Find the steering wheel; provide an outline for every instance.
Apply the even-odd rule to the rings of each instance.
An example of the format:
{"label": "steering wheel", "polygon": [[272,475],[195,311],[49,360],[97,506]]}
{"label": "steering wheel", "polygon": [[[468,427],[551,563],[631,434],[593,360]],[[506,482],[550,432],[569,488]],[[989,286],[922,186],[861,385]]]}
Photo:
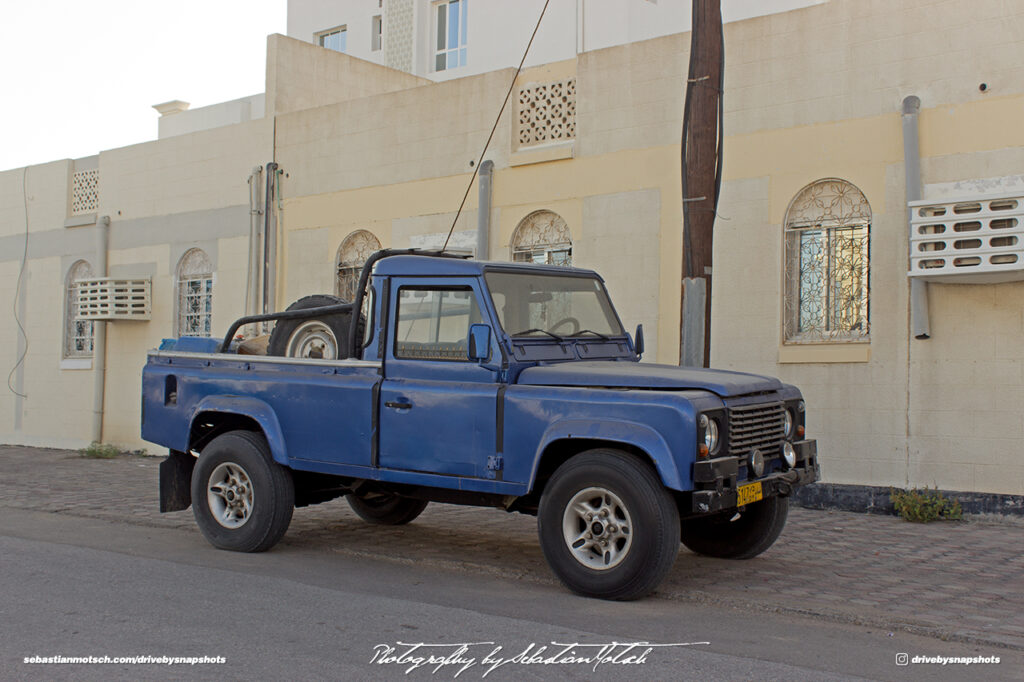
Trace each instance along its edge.
{"label": "steering wheel", "polygon": [[570,336],[576,334],[580,329],[580,324],[577,318],[573,317],[565,317],[550,327],[549,331],[556,334],[555,330],[564,325],[570,323],[573,325],[573,329],[569,333]]}

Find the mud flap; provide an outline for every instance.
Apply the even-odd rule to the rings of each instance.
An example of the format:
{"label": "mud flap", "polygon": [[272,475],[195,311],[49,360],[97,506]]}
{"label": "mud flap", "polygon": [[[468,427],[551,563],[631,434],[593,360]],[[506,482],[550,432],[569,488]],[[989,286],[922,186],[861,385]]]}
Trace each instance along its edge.
{"label": "mud flap", "polygon": [[168,457],[160,464],[159,473],[160,513],[189,509],[191,503],[191,478],[196,458],[187,453],[171,450]]}

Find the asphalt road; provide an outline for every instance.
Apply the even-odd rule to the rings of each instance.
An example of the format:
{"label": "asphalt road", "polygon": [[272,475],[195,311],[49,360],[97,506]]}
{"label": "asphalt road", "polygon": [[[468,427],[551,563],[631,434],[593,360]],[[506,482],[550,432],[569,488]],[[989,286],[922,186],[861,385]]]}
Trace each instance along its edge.
{"label": "asphalt road", "polygon": [[[1022,653],[796,617],[687,604],[655,597],[632,603],[610,603],[576,597],[557,586],[525,582],[501,576],[425,566],[397,557],[392,561],[337,552],[320,544],[284,545],[264,555],[244,555],[213,550],[196,531],[150,527],[5,508],[0,533],[0,679],[334,679],[339,680],[452,679],[469,660],[474,660],[456,679],[482,679],[490,666],[483,659],[511,658],[534,644],[543,659],[564,649],[551,644],[581,644],[565,655],[594,658],[600,644],[643,642],[664,644],[699,643],[688,646],[655,648],[638,661],[624,662],[644,651],[616,649],[620,663],[506,663],[493,669],[485,679],[704,680],[767,679],[792,680],[875,679],[984,680],[1021,679],[1024,663]],[[223,656],[224,664],[175,665],[81,664],[26,664],[25,656]],[[896,655],[1000,656],[1000,665],[896,665]],[[459,664],[409,669],[422,655],[463,659]],[[415,650],[404,663],[379,661],[386,652],[395,657],[418,643],[446,645]],[[456,645],[473,643],[460,653]]]}

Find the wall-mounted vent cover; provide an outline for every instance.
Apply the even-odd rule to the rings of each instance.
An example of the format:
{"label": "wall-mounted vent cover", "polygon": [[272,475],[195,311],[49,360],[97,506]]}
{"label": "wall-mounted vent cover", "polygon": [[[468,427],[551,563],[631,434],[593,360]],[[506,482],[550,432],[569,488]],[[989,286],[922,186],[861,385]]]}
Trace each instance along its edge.
{"label": "wall-mounted vent cover", "polygon": [[149,320],[151,315],[151,282],[150,278],[125,279],[101,278],[75,280],[77,291],[77,306],[76,319],[109,321],[126,320]]}
{"label": "wall-mounted vent cover", "polygon": [[989,283],[1024,280],[1024,194],[1007,195],[981,195],[953,200],[911,202],[910,276],[930,281],[954,283]]}

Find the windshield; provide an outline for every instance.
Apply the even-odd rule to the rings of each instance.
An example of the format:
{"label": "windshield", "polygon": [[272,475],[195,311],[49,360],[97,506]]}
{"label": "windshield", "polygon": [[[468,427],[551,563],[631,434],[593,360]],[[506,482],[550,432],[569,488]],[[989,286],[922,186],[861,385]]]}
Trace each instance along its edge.
{"label": "windshield", "polygon": [[561,338],[575,336],[609,337],[625,335],[602,283],[595,277],[548,275],[530,273],[488,272],[485,276],[501,326],[512,337],[545,336]]}

